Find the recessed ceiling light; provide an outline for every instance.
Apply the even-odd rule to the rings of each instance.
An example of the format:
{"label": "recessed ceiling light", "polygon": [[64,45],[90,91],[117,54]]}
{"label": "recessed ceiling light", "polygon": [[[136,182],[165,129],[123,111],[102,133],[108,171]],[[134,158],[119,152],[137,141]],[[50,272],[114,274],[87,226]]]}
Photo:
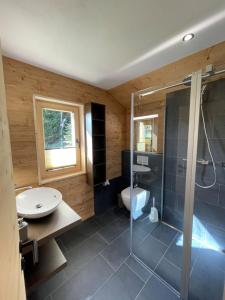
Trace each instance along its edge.
{"label": "recessed ceiling light", "polygon": [[187,34],[184,36],[182,40],[185,42],[189,41],[194,38],[194,34],[192,33],[188,33],[190,34]]}

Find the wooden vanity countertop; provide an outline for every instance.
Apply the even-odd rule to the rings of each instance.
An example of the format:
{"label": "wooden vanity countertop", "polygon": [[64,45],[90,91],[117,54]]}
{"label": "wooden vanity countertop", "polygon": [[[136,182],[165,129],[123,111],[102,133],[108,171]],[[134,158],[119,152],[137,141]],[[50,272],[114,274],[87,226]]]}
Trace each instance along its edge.
{"label": "wooden vanity countertop", "polygon": [[42,245],[48,241],[48,240],[56,237],[69,230],[81,222],[81,218],[69,205],[62,201],[54,212],[48,216],[38,219],[31,220],[31,219],[25,221],[28,223],[28,240],[37,240],[38,246]]}

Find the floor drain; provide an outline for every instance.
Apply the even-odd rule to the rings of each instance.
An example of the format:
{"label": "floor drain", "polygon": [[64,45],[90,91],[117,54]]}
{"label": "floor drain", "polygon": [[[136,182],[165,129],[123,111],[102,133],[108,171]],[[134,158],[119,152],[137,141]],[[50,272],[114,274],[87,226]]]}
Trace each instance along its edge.
{"label": "floor drain", "polygon": [[42,207],[42,204],[36,204],[36,208],[38,209]]}

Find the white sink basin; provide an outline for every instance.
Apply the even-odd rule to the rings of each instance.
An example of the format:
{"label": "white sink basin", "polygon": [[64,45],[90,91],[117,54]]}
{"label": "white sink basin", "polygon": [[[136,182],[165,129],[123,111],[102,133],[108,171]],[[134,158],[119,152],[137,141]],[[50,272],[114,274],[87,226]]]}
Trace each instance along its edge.
{"label": "white sink basin", "polygon": [[133,167],[133,172],[148,172],[152,170],[148,167],[142,165],[138,165],[134,164]]}
{"label": "white sink basin", "polygon": [[18,215],[25,218],[32,219],[40,218],[46,216],[50,214],[55,210],[62,200],[62,194],[57,190],[52,188],[46,187],[38,187],[40,188],[35,188],[27,190],[21,193],[16,196],[16,201],[17,211]]}

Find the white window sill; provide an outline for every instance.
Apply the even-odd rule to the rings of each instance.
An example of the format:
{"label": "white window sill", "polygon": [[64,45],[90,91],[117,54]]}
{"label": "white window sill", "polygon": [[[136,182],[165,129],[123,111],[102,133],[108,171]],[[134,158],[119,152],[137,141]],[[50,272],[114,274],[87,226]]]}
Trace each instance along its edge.
{"label": "white window sill", "polygon": [[74,177],[86,174],[86,171],[81,171],[79,172],[68,174],[63,175],[54,177],[47,179],[39,179],[39,185],[44,184],[51,182],[58,181],[68,178]]}

